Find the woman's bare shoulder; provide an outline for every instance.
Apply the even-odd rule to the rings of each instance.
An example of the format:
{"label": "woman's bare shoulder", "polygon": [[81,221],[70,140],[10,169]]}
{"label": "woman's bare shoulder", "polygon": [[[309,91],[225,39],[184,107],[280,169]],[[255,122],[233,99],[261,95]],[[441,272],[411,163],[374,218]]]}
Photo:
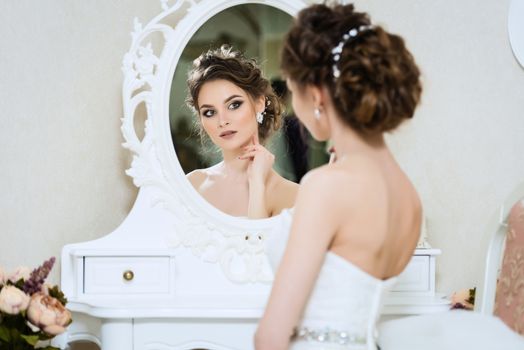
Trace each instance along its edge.
{"label": "woman's bare shoulder", "polygon": [[208,175],[208,169],[196,169],[185,175],[194,188],[198,189],[203,182],[207,179]]}
{"label": "woman's bare shoulder", "polygon": [[304,197],[316,197],[320,200],[322,198],[327,201],[332,208],[341,208],[350,209],[353,205],[358,206],[360,201],[371,193],[376,189],[376,182],[373,176],[369,176],[370,172],[359,169],[350,169],[333,164],[328,164],[315,169],[306,174],[302,180],[300,186],[299,199],[300,193],[304,193]]}

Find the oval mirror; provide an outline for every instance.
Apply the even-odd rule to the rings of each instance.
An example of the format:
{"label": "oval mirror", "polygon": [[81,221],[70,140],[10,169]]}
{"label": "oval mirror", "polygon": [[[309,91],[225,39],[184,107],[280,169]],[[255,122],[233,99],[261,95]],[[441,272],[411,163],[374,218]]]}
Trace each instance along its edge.
{"label": "oval mirror", "polygon": [[187,73],[191,69],[193,60],[202,53],[226,44],[241,52],[248,58],[255,58],[259,64],[265,77],[269,79],[275,92],[286,106],[282,126],[266,143],[268,150],[275,155],[274,169],[283,177],[297,183],[307,171],[328,161],[325,146],[314,141],[293,115],[285,83],[280,75],[279,60],[283,38],[292,23],[292,15],[274,7],[260,4],[243,4],[228,8],[218,13],[206,21],[191,38],[182,53],[176,67],[171,87],[169,114],[171,134],[177,157],[185,175],[196,169],[208,168],[222,161],[221,151],[206,137],[200,137],[200,120],[185,103],[187,92]]}
{"label": "oval mirror", "polygon": [[[213,45],[221,45],[215,34],[225,32],[233,43],[246,51],[246,56],[258,56],[267,77],[278,78],[279,57],[278,46],[282,39],[285,24],[263,24],[263,20],[270,21],[269,16],[275,16],[277,21],[288,21],[307,4],[302,0],[212,0],[167,2],[162,0],[162,12],[145,25],[135,18],[131,48],[124,58],[123,109],[122,130],[124,144],[133,154],[131,166],[126,172],[140,189],[134,211],[150,208],[155,212],[155,230],[167,246],[198,257],[206,262],[218,264],[227,278],[234,283],[267,283],[272,278],[267,269],[263,242],[266,236],[273,234],[279,216],[275,214],[269,218],[257,220],[248,220],[242,217],[230,215],[214,206],[199,194],[185,176],[192,169],[187,156],[201,151],[184,149],[186,141],[192,147],[201,143],[194,133],[194,117],[184,105],[186,90],[185,76],[192,60]],[[305,154],[309,168],[325,162],[325,147],[307,142],[309,151]],[[142,105],[146,115],[141,138],[135,124]],[[291,178],[289,168],[279,165],[280,174]],[[213,29],[204,29],[223,16],[227,16]],[[193,163],[193,166],[207,166],[207,157]],[[275,149],[276,157],[290,157],[287,151],[283,156]],[[233,14],[240,23],[234,24],[230,18]],[[230,26],[235,25],[236,31],[226,30]],[[263,16],[263,10],[270,13]],[[285,151],[288,147],[281,143]]]}

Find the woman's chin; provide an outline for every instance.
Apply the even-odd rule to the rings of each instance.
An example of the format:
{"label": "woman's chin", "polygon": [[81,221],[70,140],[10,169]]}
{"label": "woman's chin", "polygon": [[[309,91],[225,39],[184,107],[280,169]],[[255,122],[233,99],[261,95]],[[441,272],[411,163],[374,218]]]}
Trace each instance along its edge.
{"label": "woman's chin", "polygon": [[321,142],[327,141],[330,139],[330,135],[327,133],[322,132],[315,130],[309,130],[311,135],[316,141]]}
{"label": "woman's chin", "polygon": [[242,140],[230,140],[226,141],[222,141],[216,145],[220,147],[220,149],[223,151],[229,152],[234,151],[238,151],[238,150],[243,148],[244,146],[248,144],[248,141],[242,142]]}

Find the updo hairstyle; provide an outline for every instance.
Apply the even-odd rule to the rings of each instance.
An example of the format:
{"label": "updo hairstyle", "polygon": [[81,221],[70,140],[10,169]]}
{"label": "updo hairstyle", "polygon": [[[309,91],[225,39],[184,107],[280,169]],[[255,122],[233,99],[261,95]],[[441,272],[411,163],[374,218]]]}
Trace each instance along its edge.
{"label": "updo hairstyle", "polygon": [[[302,88],[308,84],[328,89],[339,117],[348,125],[359,133],[371,135],[393,130],[405,119],[412,118],[420,97],[422,89],[419,79],[420,73],[413,57],[405,46],[404,41],[400,36],[388,33],[380,26],[370,26],[370,20],[367,14],[354,11],[353,5],[333,5],[317,4],[301,10],[285,39],[281,65],[284,74]],[[333,50],[352,28],[370,28],[361,31],[354,37],[345,42],[338,62],[334,61]],[[341,75],[335,79],[333,72],[333,66],[336,62]]]}
{"label": "updo hairstyle", "polygon": [[218,49],[210,50],[202,54],[194,60],[192,69],[189,71],[187,83],[188,87],[188,95],[185,102],[198,114],[198,95],[203,85],[208,82],[221,79],[228,81],[243,89],[254,101],[264,95],[265,99],[265,109],[264,118],[262,124],[258,124],[258,133],[260,143],[264,143],[272,133],[280,128],[283,109],[280,100],[274,93],[270,83],[263,75],[255,59],[247,59],[239,52],[234,50],[229,46],[223,45]]}

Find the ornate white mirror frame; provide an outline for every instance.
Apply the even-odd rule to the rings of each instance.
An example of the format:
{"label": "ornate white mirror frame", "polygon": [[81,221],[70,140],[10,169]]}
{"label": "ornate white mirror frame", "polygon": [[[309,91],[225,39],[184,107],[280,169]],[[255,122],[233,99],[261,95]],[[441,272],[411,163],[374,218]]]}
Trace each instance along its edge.
{"label": "ornate white mirror frame", "polygon": [[[144,26],[135,18],[131,46],[123,61],[123,106],[122,131],[125,141],[123,146],[132,152],[133,160],[128,171],[139,191],[131,212],[114,231],[100,239],[63,246],[61,258],[61,286],[69,301],[68,307],[73,313],[74,322],[62,336],[54,339],[56,344],[62,348],[75,341],[91,341],[106,349],[157,348],[158,342],[180,345],[182,349],[199,348],[226,349],[225,344],[233,348],[247,348],[268,295],[272,276],[263,247],[263,238],[280,219],[249,220],[228,216],[206,202],[189,183],[177,159],[170,133],[169,104],[173,75],[186,44],[206,21],[220,12],[237,5],[256,4],[271,6],[293,16],[307,4],[301,0],[179,0],[171,2],[160,0],[162,12]],[[144,107],[146,115],[144,131],[137,127]],[[179,333],[161,332],[163,326],[171,328],[176,323]]]}
{"label": "ornate white mirror frame", "polygon": [[512,0],[509,7],[508,20],[508,33],[511,46],[515,57],[521,66],[524,69],[524,23],[523,19],[524,13],[524,0]]}
{"label": "ornate white mirror frame", "polygon": [[[211,262],[220,261],[226,275],[235,282],[256,281],[269,281],[272,277],[266,272],[262,272],[261,260],[263,253],[262,243],[267,233],[275,223],[277,217],[259,220],[249,220],[228,215],[220,211],[203,199],[187,180],[174,150],[170,132],[169,117],[169,102],[172,79],[179,60],[186,45],[198,29],[209,19],[220,12],[234,6],[248,3],[272,6],[293,16],[307,4],[300,0],[279,1],[275,0],[227,0],[177,1],[172,5],[168,5],[166,0],[161,0],[163,11],[144,27],[135,17],[131,48],[124,58],[123,69],[125,77],[123,87],[124,117],[122,121],[122,131],[125,141],[124,146],[133,152],[133,161],[127,174],[133,177],[134,183],[142,191],[146,189],[151,192],[155,204],[161,204],[176,217],[173,234],[168,243],[172,247],[183,246],[189,248],[196,254]],[[251,272],[240,275],[232,273],[231,260],[224,256],[232,251],[224,247],[234,247],[237,254],[250,255]],[[140,140],[135,129],[135,112],[141,103],[145,103],[147,114],[144,138]],[[153,51],[151,41],[158,32],[162,34],[164,41],[157,56]],[[174,27],[163,23],[164,19],[172,17],[181,18]]]}

